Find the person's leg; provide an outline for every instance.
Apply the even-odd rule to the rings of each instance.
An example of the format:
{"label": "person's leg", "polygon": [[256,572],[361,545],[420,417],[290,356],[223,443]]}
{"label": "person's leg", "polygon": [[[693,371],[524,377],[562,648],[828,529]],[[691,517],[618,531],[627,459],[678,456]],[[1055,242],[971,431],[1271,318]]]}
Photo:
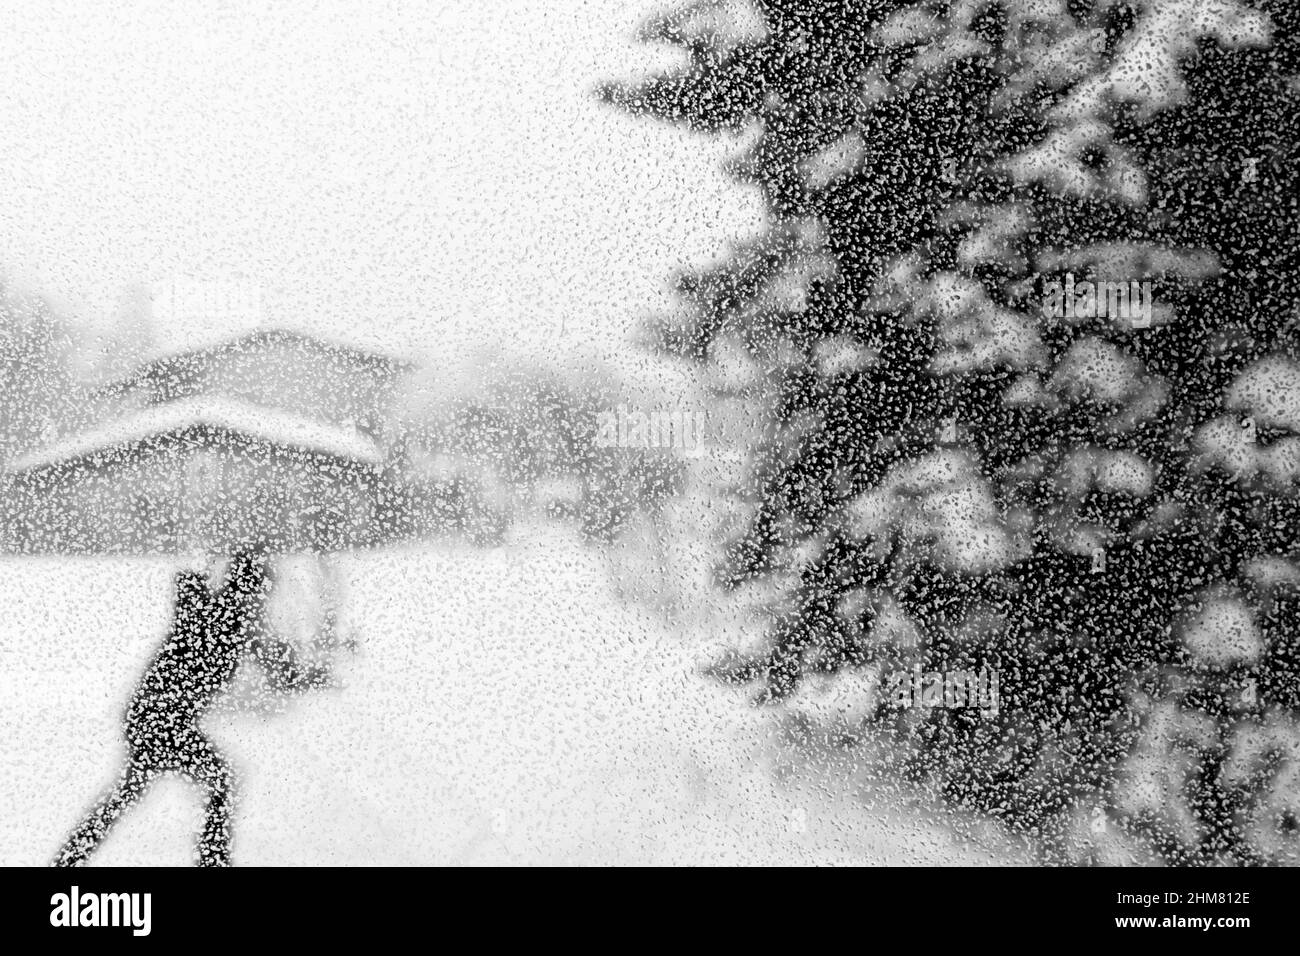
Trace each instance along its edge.
{"label": "person's leg", "polygon": [[207,792],[204,825],[198,842],[198,861],[200,866],[230,866],[230,825],[233,797],[233,774],[227,761],[201,732],[196,729],[185,735],[183,742],[183,758],[182,769],[193,779],[204,786]]}
{"label": "person's leg", "polygon": [[156,773],[145,766],[132,754],[117,785],[96,803],[82,823],[78,826],[64,843],[56,857],[53,865],[61,867],[80,865],[99,844],[123,812],[142,796]]}

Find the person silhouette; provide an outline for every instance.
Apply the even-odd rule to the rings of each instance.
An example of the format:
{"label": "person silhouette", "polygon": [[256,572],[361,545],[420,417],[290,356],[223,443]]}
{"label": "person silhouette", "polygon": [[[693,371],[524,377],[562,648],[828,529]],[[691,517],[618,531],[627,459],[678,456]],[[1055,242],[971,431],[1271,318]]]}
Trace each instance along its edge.
{"label": "person silhouette", "polygon": [[249,655],[265,669],[270,687],[290,691],[326,685],[331,678],[328,665],[300,666],[294,647],[268,634],[262,611],[272,583],[265,552],[250,547],[234,554],[221,587],[213,591],[205,574],[190,570],[179,572],[175,582],[175,605],[170,632],[139,681],[125,713],[124,732],[129,754],[118,783],[98,802],[60,848],[54,866],[78,866],[93,852],[125,810],[141,798],[159,774],[176,770],[207,790],[203,828],[198,839],[198,861],[201,866],[229,866],[233,776],[229,763],[200,727],[200,721],[217,698],[230,686],[242,660]]}

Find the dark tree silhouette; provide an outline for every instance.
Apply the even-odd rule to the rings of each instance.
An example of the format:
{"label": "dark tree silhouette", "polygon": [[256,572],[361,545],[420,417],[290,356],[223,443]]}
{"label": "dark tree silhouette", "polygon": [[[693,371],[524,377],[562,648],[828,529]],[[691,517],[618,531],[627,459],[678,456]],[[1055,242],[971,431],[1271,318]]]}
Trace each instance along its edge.
{"label": "dark tree silhouette", "polygon": [[[866,735],[889,768],[1038,836],[1051,859],[1295,862],[1300,851],[1300,726],[1295,715],[1300,593],[1296,482],[1300,477],[1300,366],[1296,352],[1296,8],[1286,0],[932,0],[696,2],[648,23],[644,38],[685,48],[680,69],[605,90],[608,99],[635,112],[746,138],[734,174],[762,188],[771,223],[759,239],[732,248],[722,264],[679,278],[691,319],[659,325],[657,345],[705,364],[738,347],[763,371],[769,436],[750,461],[751,518],[720,568],[727,587],[766,577],[786,584],[762,652],[719,662],[721,677],[760,684],[764,701],[786,700],[828,680],[868,675],[875,689],[865,726],[841,728],[848,744]],[[879,688],[911,669],[998,673],[999,708],[897,707]]]}

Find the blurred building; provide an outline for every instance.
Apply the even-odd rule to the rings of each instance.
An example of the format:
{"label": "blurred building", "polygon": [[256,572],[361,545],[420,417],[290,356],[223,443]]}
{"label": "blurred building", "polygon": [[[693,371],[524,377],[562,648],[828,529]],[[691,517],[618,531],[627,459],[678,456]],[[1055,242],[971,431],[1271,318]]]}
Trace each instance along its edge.
{"label": "blurred building", "polygon": [[9,464],[4,475],[0,538],[8,549],[29,552],[136,553],[189,551],[258,539],[284,550],[344,548],[373,543],[391,532],[394,480],[388,465],[394,402],[400,379],[411,370],[407,362],[296,333],[264,329],[209,347],[147,361],[125,377],[93,392],[68,429],[54,439]]}
{"label": "blurred building", "polygon": [[338,343],[326,342],[301,333],[278,330],[258,330],[207,348],[164,356],[145,363],[128,376],[99,389],[91,395],[85,414],[87,424],[118,418],[133,411],[199,397],[220,397],[248,406],[295,415],[363,434],[381,444],[385,441],[400,378],[412,368],[408,363]]}

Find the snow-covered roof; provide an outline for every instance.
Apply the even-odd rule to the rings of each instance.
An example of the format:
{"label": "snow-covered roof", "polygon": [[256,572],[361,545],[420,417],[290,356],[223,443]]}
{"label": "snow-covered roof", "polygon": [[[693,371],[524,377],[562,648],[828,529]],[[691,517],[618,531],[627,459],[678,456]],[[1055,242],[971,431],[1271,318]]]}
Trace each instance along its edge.
{"label": "snow-covered roof", "polygon": [[282,329],[261,329],[206,347],[157,356],[139,366],[128,375],[109,383],[96,391],[97,396],[119,393],[143,382],[184,376],[227,358],[262,348],[291,344],[359,366],[367,367],[384,375],[395,377],[413,368],[412,363],[340,343],[319,339],[303,333]]}
{"label": "snow-covered roof", "polygon": [[10,473],[28,472],[83,458],[120,451],[147,441],[204,427],[285,447],[324,454],[376,466],[382,463],[383,456],[377,444],[358,431],[326,424],[312,418],[221,397],[200,396],[146,408],[61,439],[20,458],[9,465]]}

